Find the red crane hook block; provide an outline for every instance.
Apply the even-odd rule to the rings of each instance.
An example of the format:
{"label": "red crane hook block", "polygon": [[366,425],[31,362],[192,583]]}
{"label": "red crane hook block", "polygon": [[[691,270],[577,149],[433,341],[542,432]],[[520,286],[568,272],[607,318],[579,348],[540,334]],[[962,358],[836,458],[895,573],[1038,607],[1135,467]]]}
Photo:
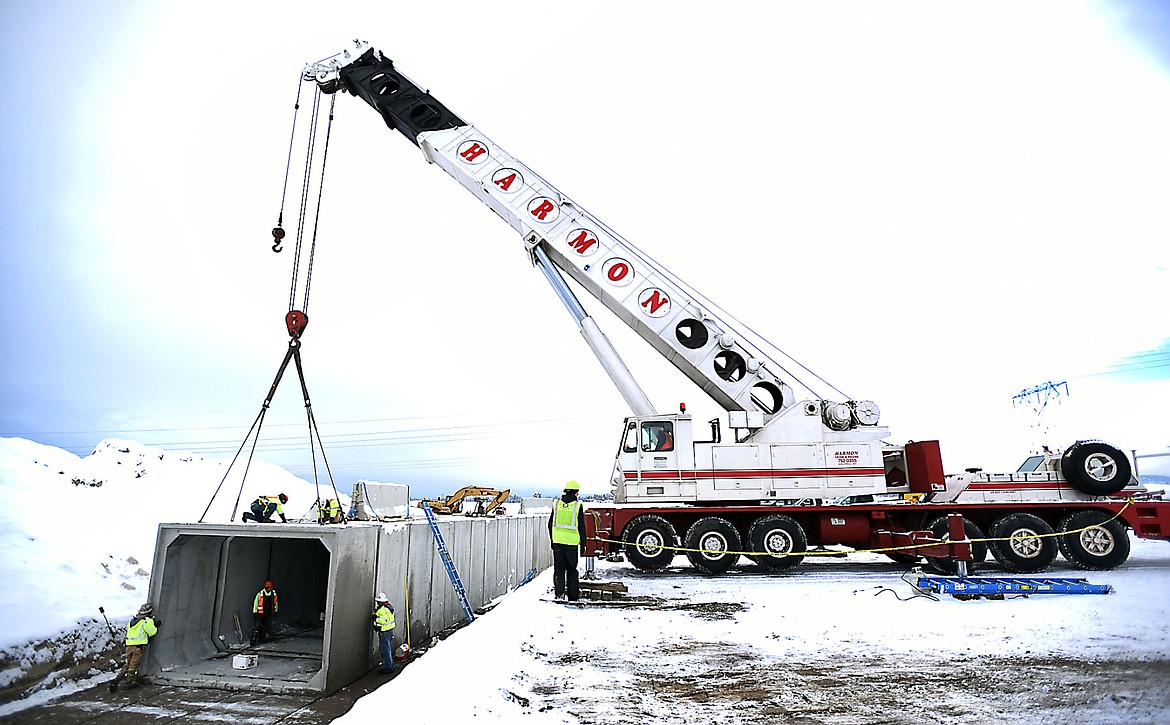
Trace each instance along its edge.
{"label": "red crane hook block", "polygon": [[308,325],[308,318],[306,314],[297,310],[292,310],[286,314],[285,320],[286,326],[291,337],[298,339]]}

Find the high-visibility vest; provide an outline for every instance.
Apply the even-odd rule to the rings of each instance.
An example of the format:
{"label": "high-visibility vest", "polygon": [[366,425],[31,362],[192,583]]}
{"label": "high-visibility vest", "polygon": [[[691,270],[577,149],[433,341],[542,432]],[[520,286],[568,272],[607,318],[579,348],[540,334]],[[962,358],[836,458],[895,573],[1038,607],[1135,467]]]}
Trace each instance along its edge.
{"label": "high-visibility vest", "polygon": [[126,645],[145,645],[149,642],[149,637],[157,634],[157,629],[153,617],[146,617],[132,621],[127,630]]}
{"label": "high-visibility vest", "polygon": [[559,499],[554,503],[553,517],[552,538],[553,544],[580,545],[579,518],[583,507],[580,501],[567,503]]}
{"label": "high-visibility vest", "polygon": [[256,501],[266,508],[269,506],[274,506],[275,513],[279,514],[283,514],[283,509],[280,500],[278,496],[260,496]]}
{"label": "high-visibility vest", "polygon": [[270,591],[263,589],[255,596],[253,611],[254,614],[266,614],[265,605],[266,600],[270,598],[272,603],[272,609],[271,614],[277,613],[278,609],[278,601],[275,589]]}
{"label": "high-visibility vest", "polygon": [[393,612],[387,607],[383,606],[376,609],[374,613],[374,624],[377,631],[385,632],[394,629],[395,625],[395,617]]}

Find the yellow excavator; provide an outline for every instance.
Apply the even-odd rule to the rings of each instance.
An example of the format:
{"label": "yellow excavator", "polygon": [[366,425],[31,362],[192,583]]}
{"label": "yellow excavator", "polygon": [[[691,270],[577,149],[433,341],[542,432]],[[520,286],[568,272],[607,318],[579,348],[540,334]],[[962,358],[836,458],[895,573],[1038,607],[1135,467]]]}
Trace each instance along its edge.
{"label": "yellow excavator", "polygon": [[[419,507],[429,506],[435,513],[444,514],[452,514],[461,512],[468,516],[488,516],[505,515],[506,511],[502,504],[507,500],[510,494],[510,489],[502,490],[487,487],[467,486],[453,494],[439,500],[418,502]],[[464,502],[474,502],[474,509],[465,510]]]}

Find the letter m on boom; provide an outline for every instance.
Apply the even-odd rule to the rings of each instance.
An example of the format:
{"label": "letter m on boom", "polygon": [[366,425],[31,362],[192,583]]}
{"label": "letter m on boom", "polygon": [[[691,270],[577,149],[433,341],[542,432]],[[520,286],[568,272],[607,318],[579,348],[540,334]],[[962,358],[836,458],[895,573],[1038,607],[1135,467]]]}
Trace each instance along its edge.
{"label": "letter m on boom", "polygon": [[577,254],[583,255],[589,253],[589,251],[597,242],[596,238],[583,229],[577,235],[569,240],[569,244]]}

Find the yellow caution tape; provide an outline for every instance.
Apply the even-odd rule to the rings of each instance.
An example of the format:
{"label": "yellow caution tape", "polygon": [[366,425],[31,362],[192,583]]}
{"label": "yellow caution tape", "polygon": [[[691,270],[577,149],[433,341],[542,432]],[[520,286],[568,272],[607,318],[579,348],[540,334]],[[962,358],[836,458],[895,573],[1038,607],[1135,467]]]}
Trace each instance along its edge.
{"label": "yellow caution tape", "polygon": [[[641,546],[633,542],[614,540],[602,537],[591,537],[589,540],[622,546],[656,550],[667,550],[682,553],[717,554],[752,556],[765,556],[778,558],[792,556],[838,556],[856,553],[882,553],[917,549],[937,545],[937,541],[898,546],[867,549],[854,549],[826,551],[775,552],[753,551],[728,551],[720,549],[699,549],[670,546],[664,544]],[[1117,519],[1134,502],[1131,497],[1115,516],[1103,522],[1073,530],[1025,536],[969,539],[973,542],[982,542],[1036,539],[1075,534],[1092,529],[1101,527]],[[600,528],[600,517],[594,512],[590,511],[597,519],[597,528]]]}

